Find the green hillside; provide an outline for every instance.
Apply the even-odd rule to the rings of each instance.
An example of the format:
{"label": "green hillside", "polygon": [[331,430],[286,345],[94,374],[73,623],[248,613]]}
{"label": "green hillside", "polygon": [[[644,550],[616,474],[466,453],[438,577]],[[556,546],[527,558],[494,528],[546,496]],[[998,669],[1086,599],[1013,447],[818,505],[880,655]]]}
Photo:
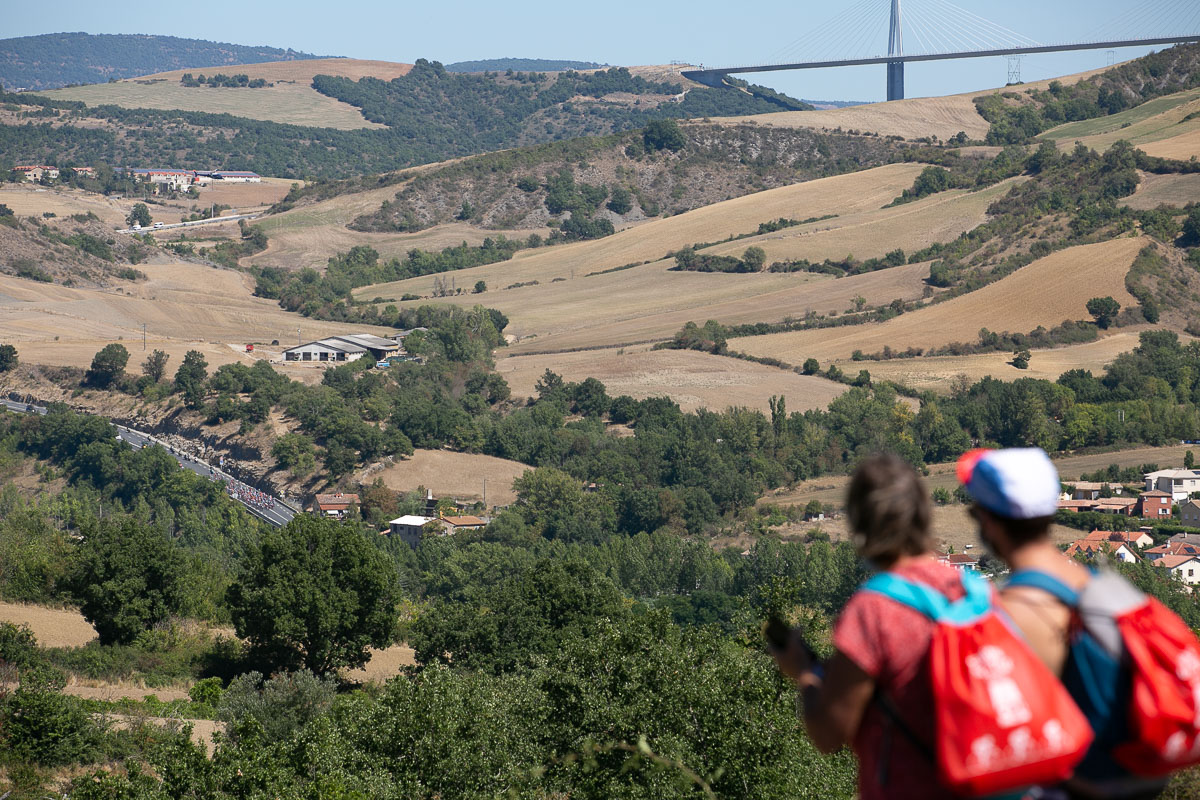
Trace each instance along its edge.
{"label": "green hillside", "polygon": [[264,46],[249,46],[167,36],[131,34],[107,34],[95,35],[80,32],[47,34],[0,40],[0,88],[51,89],[73,84],[97,83],[185,68],[212,67],[275,61],[321,58],[312,54]]}
{"label": "green hillside", "polygon": [[473,60],[452,63],[445,66],[447,71],[467,73],[474,72],[496,71],[503,72],[508,70],[523,71],[555,72],[559,71],[595,69],[608,65],[595,62],[528,58],[498,58],[496,59]]}

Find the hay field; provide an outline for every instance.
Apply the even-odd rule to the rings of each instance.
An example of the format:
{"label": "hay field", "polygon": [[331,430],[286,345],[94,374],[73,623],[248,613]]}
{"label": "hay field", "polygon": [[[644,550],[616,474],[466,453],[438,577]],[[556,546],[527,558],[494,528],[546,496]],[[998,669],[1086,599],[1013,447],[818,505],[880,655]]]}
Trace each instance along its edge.
{"label": "hay field", "polygon": [[0,601],[0,621],[29,626],[36,636],[39,644],[44,647],[82,647],[96,637],[95,629],[75,610],[55,609],[40,606]]}
{"label": "hay field", "polygon": [[1064,372],[1073,369],[1087,369],[1097,375],[1120,354],[1136,347],[1138,343],[1138,328],[1123,328],[1120,332],[1093,342],[1044,350],[1034,350],[1028,369],[1018,370],[1010,364],[1012,353],[1000,352],[971,355],[855,362],[850,360],[837,361],[841,368],[854,374],[860,369],[867,369],[873,378],[896,381],[919,390],[927,390],[942,394],[949,393],[959,376],[964,376],[972,382],[988,377],[1004,380],[1034,378],[1054,381]]}
{"label": "hay field", "polygon": [[201,351],[212,366],[237,361],[251,364],[254,358],[241,351],[244,342],[294,341],[298,334],[306,340],[336,333],[362,330],[384,334],[384,329],[316,321],[282,311],[275,301],[253,297],[253,279],[246,274],[194,264],[169,262],[140,264],[138,268],[147,274],[148,280],[135,283],[121,283],[109,289],[72,288],[0,275],[0,327],[7,341],[16,344],[24,362],[87,367],[93,355],[106,344],[122,340],[131,353],[130,368],[135,371],[141,360],[142,323],[146,324],[148,348],[167,351],[176,366],[189,348]]}
{"label": "hay field", "polygon": [[[1165,174],[1139,173],[1141,180],[1135,194],[1123,200],[1122,204],[1138,210],[1152,210],[1163,204],[1182,207],[1200,198],[1200,174]],[[1196,142],[1200,146],[1200,138]]]}
{"label": "hay field", "polygon": [[1124,277],[1145,239],[1127,238],[1072,248],[1051,254],[988,286],[945,302],[935,304],[879,324],[824,330],[802,331],[736,339],[730,348],[758,356],[770,356],[793,364],[813,356],[823,361],[848,358],[856,348],[868,353],[880,351],[886,344],[894,349],[939,347],[955,341],[974,342],[981,327],[997,331],[1028,332],[1040,325],[1051,327],[1067,319],[1089,319],[1084,304],[1092,297],[1110,295],[1124,306],[1136,302],[1125,289]]}
{"label": "hay field", "polygon": [[1190,114],[1200,109],[1200,89],[1193,89],[1153,99],[1133,108],[1113,115],[1067,123],[1048,130],[1038,137],[1056,142],[1061,149],[1073,148],[1076,140],[1097,151],[1105,150],[1118,140],[1126,140],[1138,146],[1149,144],[1200,128],[1200,120],[1182,121]]}
{"label": "hay field", "polygon": [[719,411],[729,407],[747,407],[769,412],[768,399],[774,395],[785,396],[789,411],[822,409],[848,389],[845,385],[814,376],[805,376],[755,363],[696,351],[672,350],[651,351],[646,346],[627,350],[611,349],[544,355],[503,357],[498,360],[496,369],[507,381],[516,397],[536,395],[535,384],[547,368],[559,373],[568,381],[581,381],[591,376],[603,382],[610,396],[629,395],[637,399],[667,395],[687,412],[702,408]]}
{"label": "hay field", "polygon": [[100,195],[69,188],[53,188],[30,185],[0,183],[0,203],[8,206],[17,216],[42,218],[43,213],[49,212],[59,217],[67,217],[73,214],[94,213],[103,223],[118,227],[125,227],[125,220],[136,201]]}
{"label": "hay field", "polygon": [[[946,140],[961,131],[973,139],[983,139],[990,125],[976,111],[973,98],[996,91],[1009,91],[1017,89],[996,89],[975,91],[941,97],[915,98],[843,108],[808,111],[782,112],[744,117],[723,118],[717,121],[724,124],[753,122],[770,126],[854,130],[913,139],[932,135]],[[1056,79],[1064,84],[1069,85],[1104,70],[1095,70]],[[1032,88],[1045,89],[1050,81],[1046,80],[1021,85],[1020,90]]]}
{"label": "hay field", "polygon": [[382,467],[368,468],[354,475],[354,481],[368,483],[380,478],[391,489],[406,493],[422,487],[432,491],[437,496],[449,496],[462,500],[482,500],[485,479],[488,505],[506,505],[516,500],[511,483],[531,467],[524,464],[490,456],[439,450],[416,449],[412,457]]}
{"label": "hay field", "polygon": [[[310,85],[315,74],[341,75],[355,79],[365,76],[374,76],[386,80],[408,73],[411,65],[387,62],[340,59],[317,59],[180,70],[116,82],[59,89],[43,93],[56,99],[79,100],[90,106],[111,104],[129,108],[144,108],[225,113],[241,117],[289,124],[346,130],[387,127],[366,120],[357,108],[316,92]],[[275,85],[259,89],[235,88],[184,87],[179,81],[184,72],[199,74],[245,74],[252,78],[263,78]]]}
{"label": "hay field", "polygon": [[403,644],[397,644],[384,649],[369,648],[369,660],[363,668],[343,671],[343,676],[346,680],[364,683],[382,684],[399,673],[402,668],[416,663],[413,649]]}
{"label": "hay field", "polygon": [[1195,126],[1189,131],[1180,133],[1175,136],[1146,144],[1141,147],[1147,154],[1152,156],[1182,160],[1188,160],[1195,157],[1200,157],[1200,118],[1185,124]]}
{"label": "hay field", "polygon": [[962,233],[987,221],[987,207],[1025,178],[1013,178],[979,191],[956,190],[937,194],[918,201],[890,208],[882,208],[848,214],[835,219],[787,229],[709,248],[703,252],[724,255],[739,255],[750,245],[764,248],[768,262],[805,258],[811,261],[843,258],[849,253],[861,258],[877,257],[887,250],[900,248],[911,254],[934,243],[952,241]]}
{"label": "hay field", "polygon": [[[917,164],[897,164],[776,188],[710,205],[673,217],[645,222],[599,240],[561,245],[519,253],[510,261],[463,271],[463,281],[483,279],[491,286],[503,286],[516,281],[539,280],[545,283],[557,277],[571,278],[636,262],[658,261],[671,251],[696,242],[715,241],[733,235],[753,232],[759,223],[779,218],[808,219],[832,213],[849,214],[878,209],[909,188],[924,166]],[[433,291],[433,275],[404,281],[368,287],[356,291],[357,297],[396,296],[406,292],[428,295]],[[876,255],[886,252],[884,247]]]}

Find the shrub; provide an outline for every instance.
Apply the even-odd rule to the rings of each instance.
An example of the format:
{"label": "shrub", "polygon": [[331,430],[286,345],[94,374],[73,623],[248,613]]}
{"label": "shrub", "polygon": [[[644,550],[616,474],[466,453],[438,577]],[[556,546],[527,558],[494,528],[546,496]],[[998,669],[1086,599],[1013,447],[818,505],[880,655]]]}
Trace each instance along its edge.
{"label": "shrub", "polygon": [[222,695],[218,689],[217,718],[229,723],[229,737],[236,743],[247,722],[252,719],[260,725],[268,741],[275,742],[283,740],[329,710],[336,695],[337,683],[334,677],[319,678],[307,669],[294,672],[282,672],[267,680],[258,672],[247,673],[233,680]]}

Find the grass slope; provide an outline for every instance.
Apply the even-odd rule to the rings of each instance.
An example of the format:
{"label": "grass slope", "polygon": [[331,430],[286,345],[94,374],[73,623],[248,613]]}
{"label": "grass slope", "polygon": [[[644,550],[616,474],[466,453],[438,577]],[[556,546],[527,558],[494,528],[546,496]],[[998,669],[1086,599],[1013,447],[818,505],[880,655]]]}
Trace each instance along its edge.
{"label": "grass slope", "polygon": [[826,330],[801,331],[735,339],[730,342],[730,349],[798,364],[811,356],[823,361],[848,358],[855,349],[870,353],[882,350],[885,344],[899,351],[911,347],[932,348],[955,342],[974,342],[981,327],[996,331],[1028,332],[1040,325],[1050,328],[1067,319],[1090,319],[1084,306],[1089,298],[1109,295],[1125,306],[1135,302],[1125,289],[1124,278],[1137,253],[1147,242],[1141,238],[1126,238],[1067,249],[1051,254],[982,289],[878,324]]}
{"label": "grass slope", "polygon": [[[1070,148],[1079,142],[1092,149],[1103,151],[1119,140],[1126,140],[1153,155],[1180,158],[1180,155],[1168,156],[1155,150],[1154,146],[1177,137],[1200,131],[1200,117],[1194,116],[1200,109],[1200,87],[1154,99],[1133,108],[1114,115],[1068,123],[1045,132],[1039,137],[1053,141],[1062,149]],[[1189,153],[1181,156],[1185,161]]]}

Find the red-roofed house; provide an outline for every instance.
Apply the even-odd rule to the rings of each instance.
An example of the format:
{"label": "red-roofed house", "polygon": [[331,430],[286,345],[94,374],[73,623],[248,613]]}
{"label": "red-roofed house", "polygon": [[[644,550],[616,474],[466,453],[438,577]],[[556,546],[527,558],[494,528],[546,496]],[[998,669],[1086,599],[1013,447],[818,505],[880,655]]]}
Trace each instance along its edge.
{"label": "red-roofed house", "polygon": [[1127,543],[1120,541],[1091,541],[1087,539],[1080,539],[1072,543],[1064,553],[1071,558],[1081,553],[1087,558],[1104,557],[1127,563],[1135,562],[1139,558]]}
{"label": "red-roofed house", "polygon": [[1106,531],[1097,529],[1090,532],[1084,538],[1089,541],[1099,541],[1122,542],[1139,547],[1146,547],[1154,544],[1153,538],[1147,533],[1143,531]]}
{"label": "red-roofed house", "polygon": [[1152,561],[1156,561],[1165,556],[1200,556],[1200,545],[1182,541],[1169,541],[1164,544],[1149,548],[1144,551],[1146,557]]}
{"label": "red-roofed house", "polygon": [[953,553],[949,554],[938,554],[936,557],[937,561],[948,565],[960,571],[970,570],[973,571],[979,571],[979,558],[973,555],[964,553]]}
{"label": "red-roofed house", "polygon": [[440,518],[445,534],[452,534],[462,531],[480,529],[486,527],[487,522],[479,517],[469,515],[461,516],[444,516]]}
{"label": "red-roofed house", "polygon": [[318,516],[342,519],[351,505],[360,502],[357,494],[334,493],[336,494],[317,494],[315,500],[313,510]]}

